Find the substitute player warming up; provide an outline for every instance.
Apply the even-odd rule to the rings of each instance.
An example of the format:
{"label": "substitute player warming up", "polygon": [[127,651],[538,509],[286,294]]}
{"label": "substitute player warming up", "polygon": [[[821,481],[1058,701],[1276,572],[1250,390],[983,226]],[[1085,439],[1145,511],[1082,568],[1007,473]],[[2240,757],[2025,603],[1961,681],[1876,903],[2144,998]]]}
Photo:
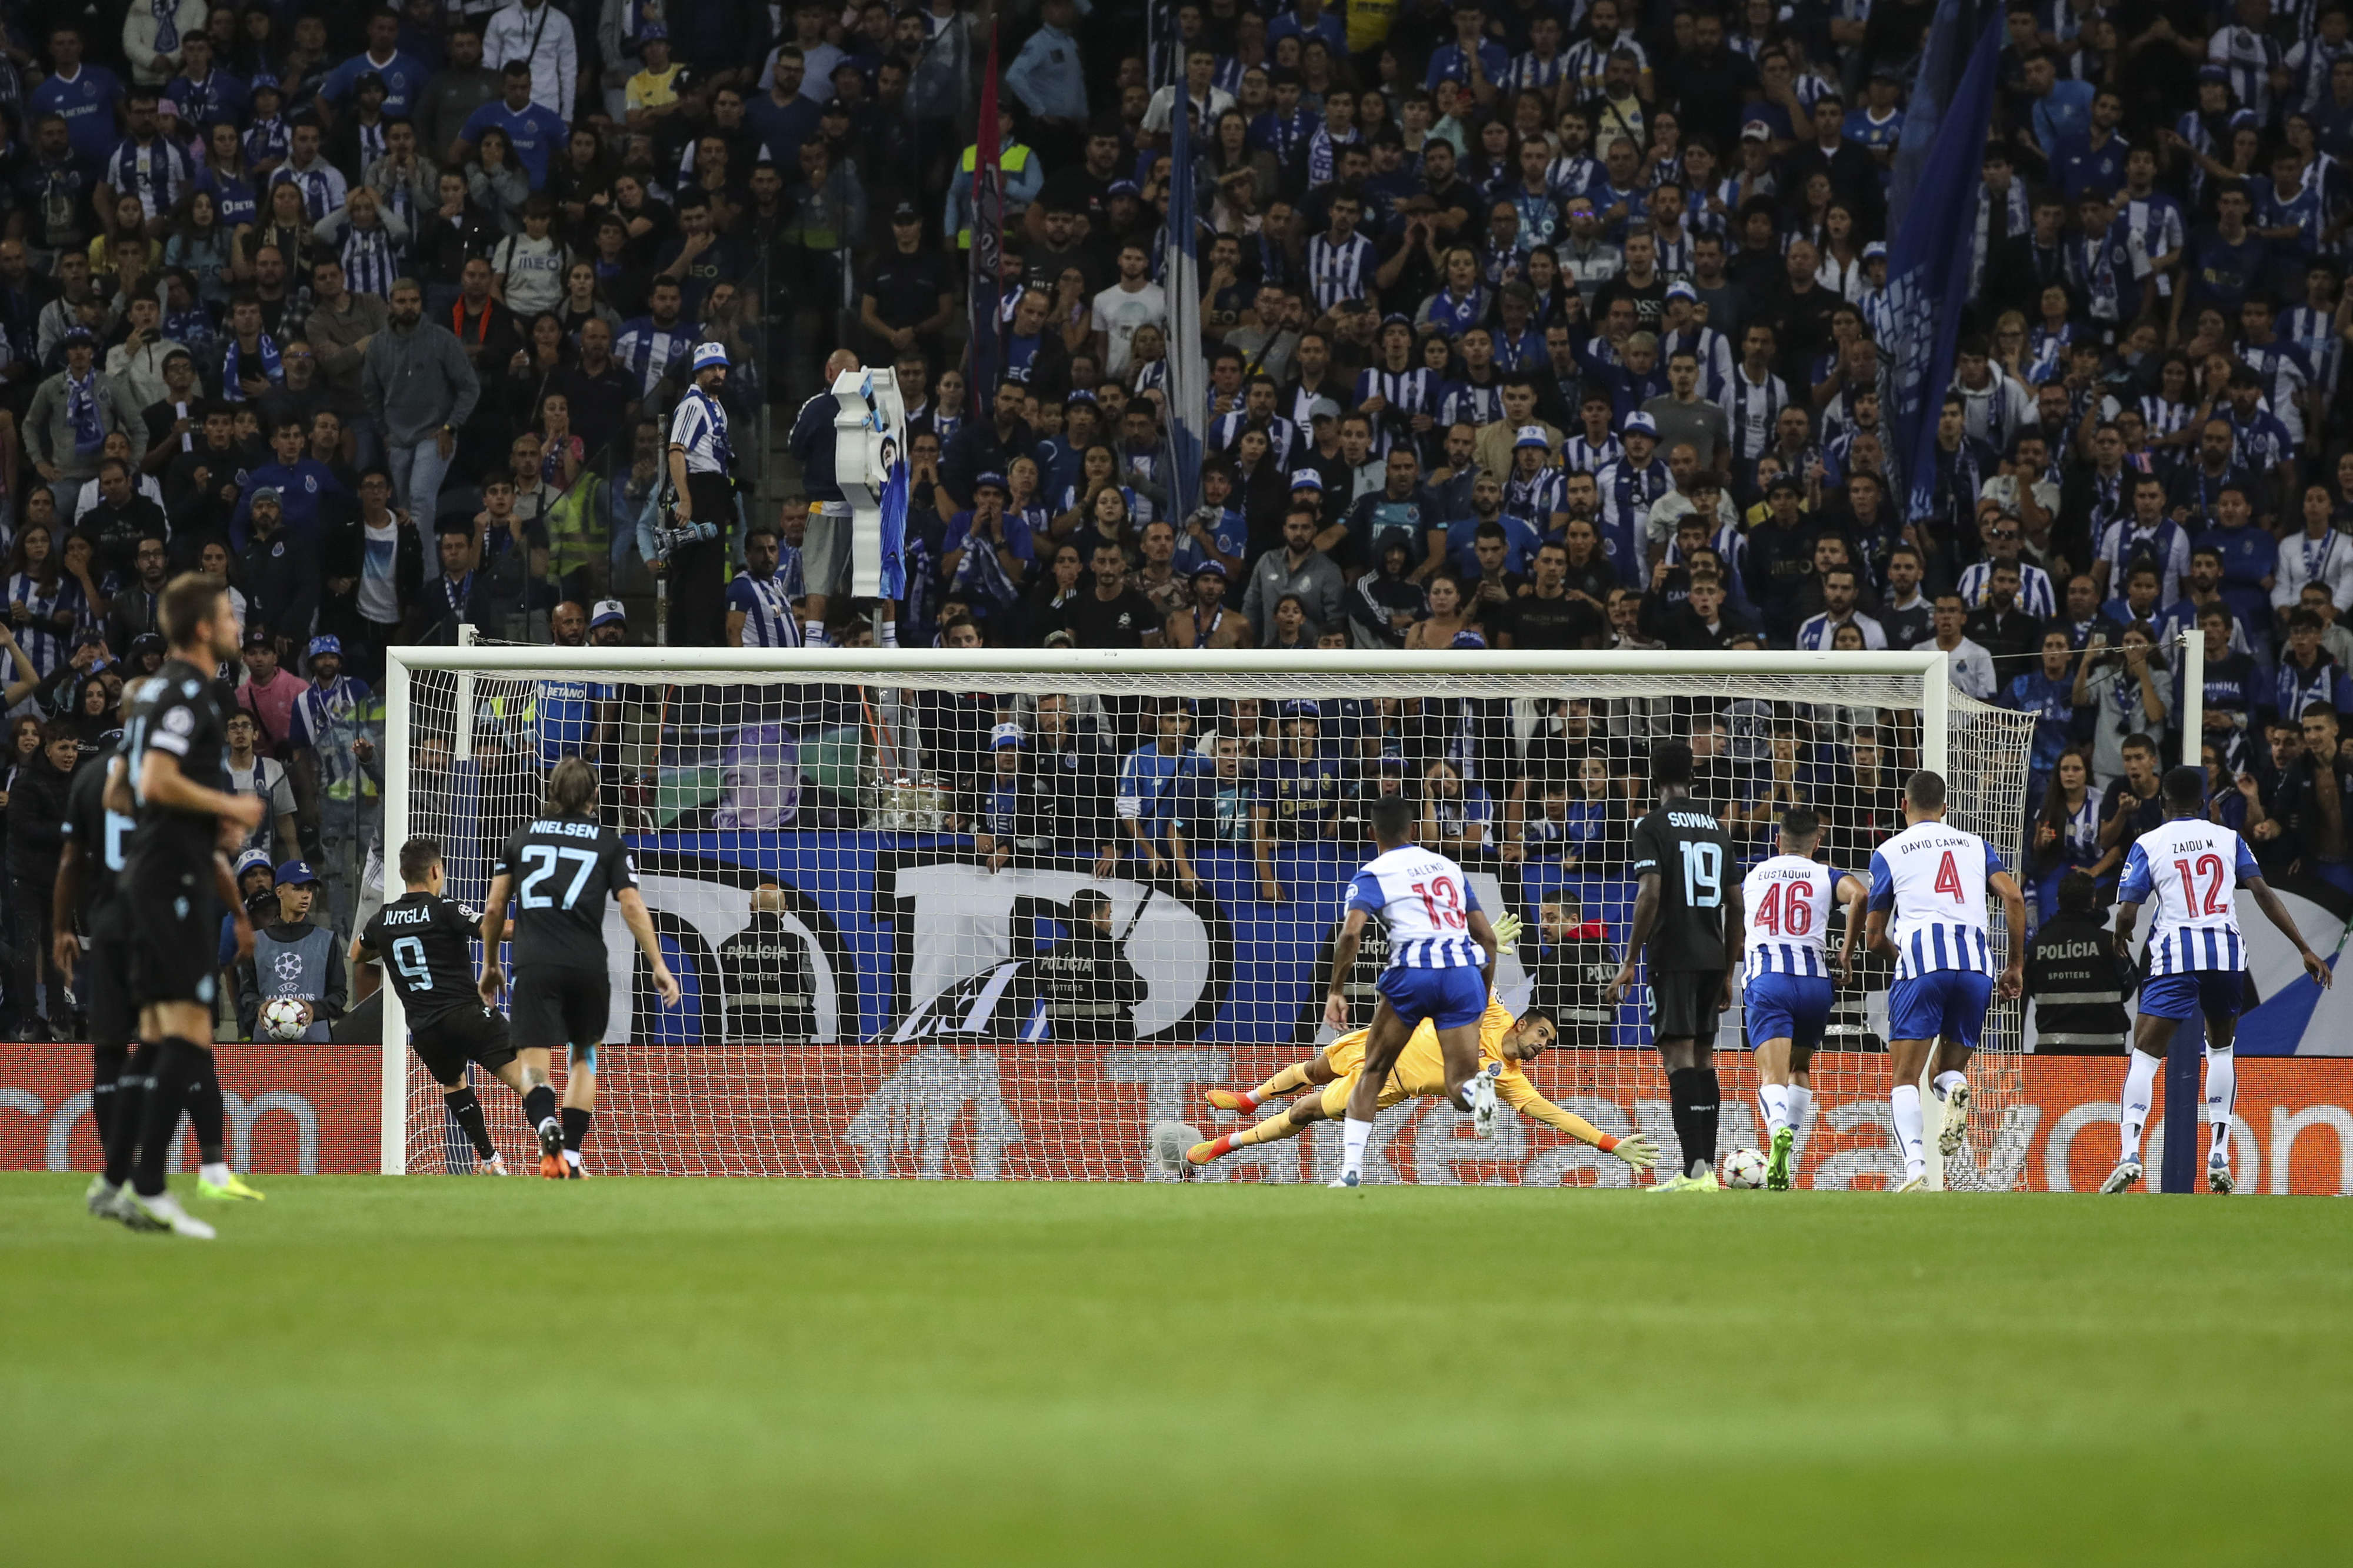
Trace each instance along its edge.
{"label": "substitute player warming up", "polygon": [[1383,797],[1368,814],[1378,853],[1352,879],[1328,984],[1324,1022],[1340,1034],[1350,1032],[1345,989],[1368,916],[1380,913],[1389,937],[1389,962],[1377,984],[1377,998],[1361,1067],[1345,1104],[1343,1171],[1330,1186],[1359,1187],[1365,1152],[1390,1074],[1418,1026],[1430,1023],[1440,1058],[1440,1091],[1448,1102],[1472,1114],[1482,1130],[1493,1128],[1495,1084],[1480,1071],[1479,1023],[1487,1007],[1497,948],[1497,938],[1458,863],[1410,842],[1416,808],[1401,797]]}
{"label": "substitute player warming up", "polygon": [[[139,1039],[153,1049],[141,1110],[137,1157],[131,1173],[130,1210],[150,1226],[207,1240],[215,1230],[185,1212],[164,1180],[171,1134],[183,1110],[216,1104],[218,1090],[211,1047],[219,921],[212,901],[227,869],[221,849],[258,826],[266,805],[262,796],[230,793],[226,727],[212,695],[213,672],[237,649],[237,626],[224,586],[217,577],[189,573],[168,584],[158,609],[169,655],[159,669],[126,693],[124,752],[136,825],[117,894],[129,919],[131,992],[139,1007]],[[217,1142],[218,1131],[199,1126],[199,1136]],[[225,1164],[206,1179],[227,1177]]]}
{"label": "substitute player warming up", "polygon": [[1981,837],[1946,824],[1947,785],[1941,775],[1923,770],[1907,781],[1904,806],[1907,827],[1883,844],[1872,858],[1867,946],[1895,963],[1889,1005],[1892,1118],[1905,1172],[1900,1192],[1926,1189],[1925,1121],[1917,1081],[1936,1053],[1932,1091],[1944,1107],[1939,1148],[1947,1157],[1957,1153],[1965,1134],[1969,1097],[1965,1070],[1979,1038],[1996,983],[1989,929],[1989,889],[2001,898],[2007,924],[2010,959],[2000,973],[1999,990],[2004,1000],[2017,997],[2022,985],[2025,905],[2015,879]]}
{"label": "substitute player warming up", "polygon": [[432,837],[417,837],[401,847],[398,868],[406,889],[401,899],[382,908],[353,940],[350,953],[357,998],[364,999],[375,987],[374,962],[385,958],[388,978],[404,1008],[413,1049],[440,1087],[449,1111],[460,1125],[488,1174],[505,1176],[507,1170],[488,1132],[484,1113],[467,1075],[470,1061],[485,1068],[522,1096],[527,1091],[505,1016],[482,1003],[476,989],[470,944],[484,924],[480,913],[443,894],[446,879],[440,843]]}
{"label": "substitute player warming up", "polygon": [[1844,938],[1834,966],[1838,984],[1849,980],[1867,890],[1860,879],[1827,868],[1815,859],[1823,832],[1820,816],[1810,809],[1796,808],[1782,816],[1777,854],[1756,866],[1742,881],[1741,900],[1746,912],[1742,965],[1745,971],[1744,1016],[1759,1079],[1758,1100],[1768,1139],[1767,1188],[1777,1192],[1791,1189],[1794,1144],[1811,1103],[1810,1058],[1823,1037],[1836,992],[1827,952],[1827,931],[1834,900],[1846,910]]}
{"label": "substitute player warming up", "polygon": [[1715,817],[1690,797],[1694,759],[1688,744],[1670,740],[1654,745],[1650,764],[1659,806],[1638,822],[1630,837],[1630,871],[1639,886],[1627,953],[1604,998],[1612,1008],[1633,987],[1638,958],[1648,958],[1651,1035],[1667,1076],[1672,1116],[1680,1144],[1682,1169],[1653,1191],[1715,1191],[1719,1185],[1715,1168],[1721,1096],[1712,1051],[1719,1016],[1730,1004],[1738,963],[1735,942],[1727,940],[1743,920],[1739,886],[1726,886],[1726,869],[1734,865],[1730,840]]}
{"label": "substitute player warming up", "polygon": [[[512,930],[515,977],[512,1023],[527,1119],[537,1131],[543,1152],[540,1174],[552,1180],[585,1176],[581,1152],[594,1116],[597,1054],[611,1006],[603,931],[606,900],[611,896],[650,969],[653,983],[665,1006],[679,1004],[682,991],[661,953],[626,846],[617,831],[601,826],[594,816],[596,780],[586,760],[569,755],[551,771],[541,815],[512,833],[495,859],[480,931],[483,954],[478,989],[483,1005],[494,1007],[507,982],[497,954],[501,936]],[[549,1073],[550,1052],[557,1046],[570,1047],[570,1064],[560,1119]],[[511,929],[507,921],[510,898],[515,907]]]}
{"label": "substitute player warming up", "polygon": [[2126,860],[2118,892],[2116,939],[2127,961],[2141,904],[2156,904],[2148,946],[2148,974],[2141,986],[2137,1024],[2122,1100],[2122,1155],[2100,1191],[2120,1193],[2142,1178],[2141,1146],[2158,1071],[2179,1025],[2202,1015],[2207,1033],[2204,1099],[2211,1131],[2207,1171],[2209,1190],[2228,1194],[2235,1185],[2230,1164],[2230,1137],[2235,1095],[2234,1030],[2242,1007],[2247,954],[2237,920],[2236,891],[2247,889],[2264,915],[2296,949],[2307,974],[2324,989],[2332,984],[2333,972],[2305,941],[2239,834],[2207,818],[2204,771],[2186,766],[2168,771],[2162,784],[2169,820],[2137,839]]}

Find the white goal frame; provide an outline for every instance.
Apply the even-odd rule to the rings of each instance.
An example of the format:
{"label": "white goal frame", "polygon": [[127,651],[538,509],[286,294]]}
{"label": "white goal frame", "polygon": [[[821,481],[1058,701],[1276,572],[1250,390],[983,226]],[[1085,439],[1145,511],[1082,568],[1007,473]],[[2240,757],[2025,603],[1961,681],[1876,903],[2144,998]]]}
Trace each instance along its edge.
{"label": "white goal frame", "polygon": [[[455,672],[459,710],[471,709],[471,677],[561,673],[683,682],[784,677],[809,683],[901,686],[1035,684],[1042,690],[1103,685],[1141,695],[1198,695],[1205,677],[1274,680],[1305,697],[1358,687],[1369,677],[1393,680],[1398,695],[1459,696],[1463,678],[1574,679],[1580,697],[1656,698],[1662,678],[1785,681],[1777,700],[1835,703],[1842,681],[1895,681],[1913,688],[1901,706],[1920,711],[1920,766],[1948,774],[1955,703],[1977,705],[1950,687],[1947,656],[1937,651],[1566,652],[1320,650],[1275,658],[1256,650],[1143,649],[585,647],[470,644],[387,649],[383,812],[385,896],[388,901],[402,895],[397,853],[409,822],[407,760],[412,752],[412,673],[437,670]],[[406,1174],[409,1081],[406,1019],[394,987],[383,985],[381,1171]],[[1929,1185],[1942,1186],[1936,1097],[1923,1092]],[[459,725],[454,745],[460,761],[471,752],[470,726]],[[2014,861],[2017,845],[1999,845]]]}

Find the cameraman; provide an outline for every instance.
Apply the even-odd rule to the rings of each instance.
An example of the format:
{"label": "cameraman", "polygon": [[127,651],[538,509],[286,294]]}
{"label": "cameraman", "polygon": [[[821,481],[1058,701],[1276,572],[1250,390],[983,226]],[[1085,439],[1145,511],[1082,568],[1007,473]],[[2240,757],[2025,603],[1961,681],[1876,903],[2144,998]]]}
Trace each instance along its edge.
{"label": "cameraman", "polygon": [[726,349],[715,342],[696,344],[692,359],[693,384],[682,395],[673,414],[669,433],[668,467],[676,498],[676,525],[681,529],[693,524],[700,538],[670,544],[666,570],[671,585],[669,641],[675,645],[713,647],[725,645],[726,604],[723,578],[727,552],[726,531],[735,510],[732,470],[734,460],[727,414],[715,395],[727,379],[731,364]]}

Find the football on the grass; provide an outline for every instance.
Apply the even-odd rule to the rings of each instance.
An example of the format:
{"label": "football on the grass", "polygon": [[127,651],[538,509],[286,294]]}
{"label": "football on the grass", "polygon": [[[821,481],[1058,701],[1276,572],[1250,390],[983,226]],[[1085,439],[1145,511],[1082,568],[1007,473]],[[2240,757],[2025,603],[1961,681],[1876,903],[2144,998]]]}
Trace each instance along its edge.
{"label": "football on the grass", "polygon": [[1732,1151],[1723,1158],[1720,1173],[1722,1184],[1727,1188],[1751,1189],[1763,1187],[1767,1173],[1766,1162],[1759,1151],[1742,1147]]}
{"label": "football on the grass", "polygon": [[302,1002],[295,998],[279,997],[267,1002],[261,1011],[259,1020],[263,1033],[272,1039],[289,1041],[299,1038],[308,1027]]}

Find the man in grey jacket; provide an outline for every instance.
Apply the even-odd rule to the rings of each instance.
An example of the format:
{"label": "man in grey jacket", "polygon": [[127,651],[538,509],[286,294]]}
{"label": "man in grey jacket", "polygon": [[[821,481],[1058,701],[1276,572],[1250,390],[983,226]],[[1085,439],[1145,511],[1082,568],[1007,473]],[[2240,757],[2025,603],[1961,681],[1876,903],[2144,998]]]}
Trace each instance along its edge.
{"label": "man in grey jacket", "polygon": [[313,349],[318,373],[326,388],[328,406],[341,418],[345,433],[355,439],[357,467],[362,471],[384,460],[382,427],[361,386],[363,362],[374,338],[388,325],[389,314],[385,300],[349,290],[340,260],[325,255],[313,267],[313,305],[305,323],[305,336]]}
{"label": "man in grey jacket", "polygon": [[35,394],[24,424],[25,438],[38,475],[54,489],[61,516],[71,517],[83,483],[96,477],[106,437],[119,429],[126,435],[133,454],[147,451],[146,430],[142,414],[131,394],[96,369],[97,339],[90,332],[79,330],[66,337],[66,369],[45,379]]}
{"label": "man in grey jacket", "polygon": [[1313,543],[1321,521],[1316,510],[1295,505],[1286,514],[1283,526],[1284,549],[1266,551],[1253,566],[1242,609],[1262,647],[1275,640],[1275,609],[1285,594],[1299,594],[1314,626],[1309,632],[1342,627],[1345,581],[1337,566]]}
{"label": "man in grey jacket", "polygon": [[422,537],[433,531],[438,498],[459,431],[470,416],[480,395],[479,382],[455,336],[447,328],[422,321],[422,287],[415,279],[402,278],[391,285],[388,325],[368,338],[361,369],[362,389],[370,416],[382,434],[397,504],[410,514]]}

